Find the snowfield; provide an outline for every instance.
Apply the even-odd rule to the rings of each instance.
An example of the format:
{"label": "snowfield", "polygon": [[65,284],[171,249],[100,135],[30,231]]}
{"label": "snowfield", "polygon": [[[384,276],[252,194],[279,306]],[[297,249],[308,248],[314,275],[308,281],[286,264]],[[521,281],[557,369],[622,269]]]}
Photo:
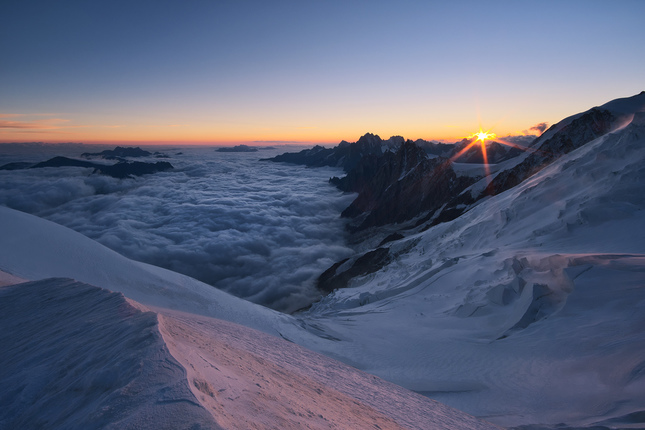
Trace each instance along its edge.
{"label": "snowfield", "polygon": [[379,271],[351,281],[348,288],[337,290],[301,313],[287,315],[241,300],[186,276],[130,260],[69,229],[31,215],[0,206],[0,284],[35,281],[0,287],[0,428],[294,428],[360,428],[483,429],[498,426],[645,428],[645,123],[645,92],[641,95],[605,104],[617,119],[612,131],[565,155],[518,186],[482,200],[457,219],[427,229],[407,231],[404,239],[386,244],[395,258]]}

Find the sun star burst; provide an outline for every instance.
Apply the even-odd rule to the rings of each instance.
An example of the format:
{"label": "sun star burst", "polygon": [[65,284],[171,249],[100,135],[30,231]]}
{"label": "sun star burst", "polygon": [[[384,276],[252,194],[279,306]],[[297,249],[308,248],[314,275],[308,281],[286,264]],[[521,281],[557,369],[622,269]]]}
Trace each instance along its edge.
{"label": "sun star burst", "polygon": [[481,127],[479,131],[479,132],[474,133],[467,138],[471,139],[475,139],[477,141],[485,142],[486,140],[490,140],[496,138],[496,134],[495,133],[491,133],[490,130],[486,131],[482,131]]}

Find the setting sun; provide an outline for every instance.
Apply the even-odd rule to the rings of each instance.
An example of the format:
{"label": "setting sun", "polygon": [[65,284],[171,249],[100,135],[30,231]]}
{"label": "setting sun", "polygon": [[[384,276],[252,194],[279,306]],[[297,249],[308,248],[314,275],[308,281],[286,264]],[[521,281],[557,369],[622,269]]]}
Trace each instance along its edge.
{"label": "setting sun", "polygon": [[477,141],[485,142],[486,140],[490,140],[496,138],[496,134],[495,133],[491,133],[488,131],[483,132],[481,128],[480,128],[479,132],[474,133],[467,138],[471,139],[474,138],[476,142]]}

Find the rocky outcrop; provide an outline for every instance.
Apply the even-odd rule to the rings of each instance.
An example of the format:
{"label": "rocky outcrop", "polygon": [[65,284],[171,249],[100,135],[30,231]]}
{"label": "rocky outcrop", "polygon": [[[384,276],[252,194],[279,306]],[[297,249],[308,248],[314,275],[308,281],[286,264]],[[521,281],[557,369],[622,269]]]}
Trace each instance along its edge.
{"label": "rocky outcrop", "polygon": [[378,271],[390,261],[389,249],[381,247],[363,254],[337,262],[328,269],[318,278],[317,287],[325,293],[330,293],[334,290],[340,288],[346,288],[351,279],[359,276],[363,276]]}
{"label": "rocky outcrop", "polygon": [[343,178],[331,178],[330,182],[343,191],[358,192],[358,197],[340,215],[349,218],[358,218],[358,222],[349,224],[350,231],[357,231],[372,227],[407,221],[425,212],[436,210],[472,183],[474,179],[467,177],[458,177],[452,169],[449,160],[442,157],[431,159],[427,157],[426,152],[411,141],[407,141],[395,152],[387,152],[380,157],[367,156],[359,164]]}
{"label": "rocky outcrop", "polygon": [[448,158],[454,154],[455,150],[455,145],[423,140],[424,139],[418,139],[414,141],[414,144],[421,148],[429,155],[438,156]]}

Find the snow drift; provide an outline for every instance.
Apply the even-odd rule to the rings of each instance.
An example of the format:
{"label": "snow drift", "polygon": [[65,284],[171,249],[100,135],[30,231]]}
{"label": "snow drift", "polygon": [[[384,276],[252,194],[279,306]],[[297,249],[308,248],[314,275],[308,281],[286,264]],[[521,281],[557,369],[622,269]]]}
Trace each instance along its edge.
{"label": "snow drift", "polygon": [[51,279],[36,282],[0,288],[0,343],[4,346],[0,352],[0,387],[0,427],[6,429],[33,428],[123,429],[146,428],[218,428],[210,415],[196,400],[190,390],[185,376],[186,372],[170,354],[157,328],[156,314],[143,312],[133,306],[121,295],[67,279]]}

